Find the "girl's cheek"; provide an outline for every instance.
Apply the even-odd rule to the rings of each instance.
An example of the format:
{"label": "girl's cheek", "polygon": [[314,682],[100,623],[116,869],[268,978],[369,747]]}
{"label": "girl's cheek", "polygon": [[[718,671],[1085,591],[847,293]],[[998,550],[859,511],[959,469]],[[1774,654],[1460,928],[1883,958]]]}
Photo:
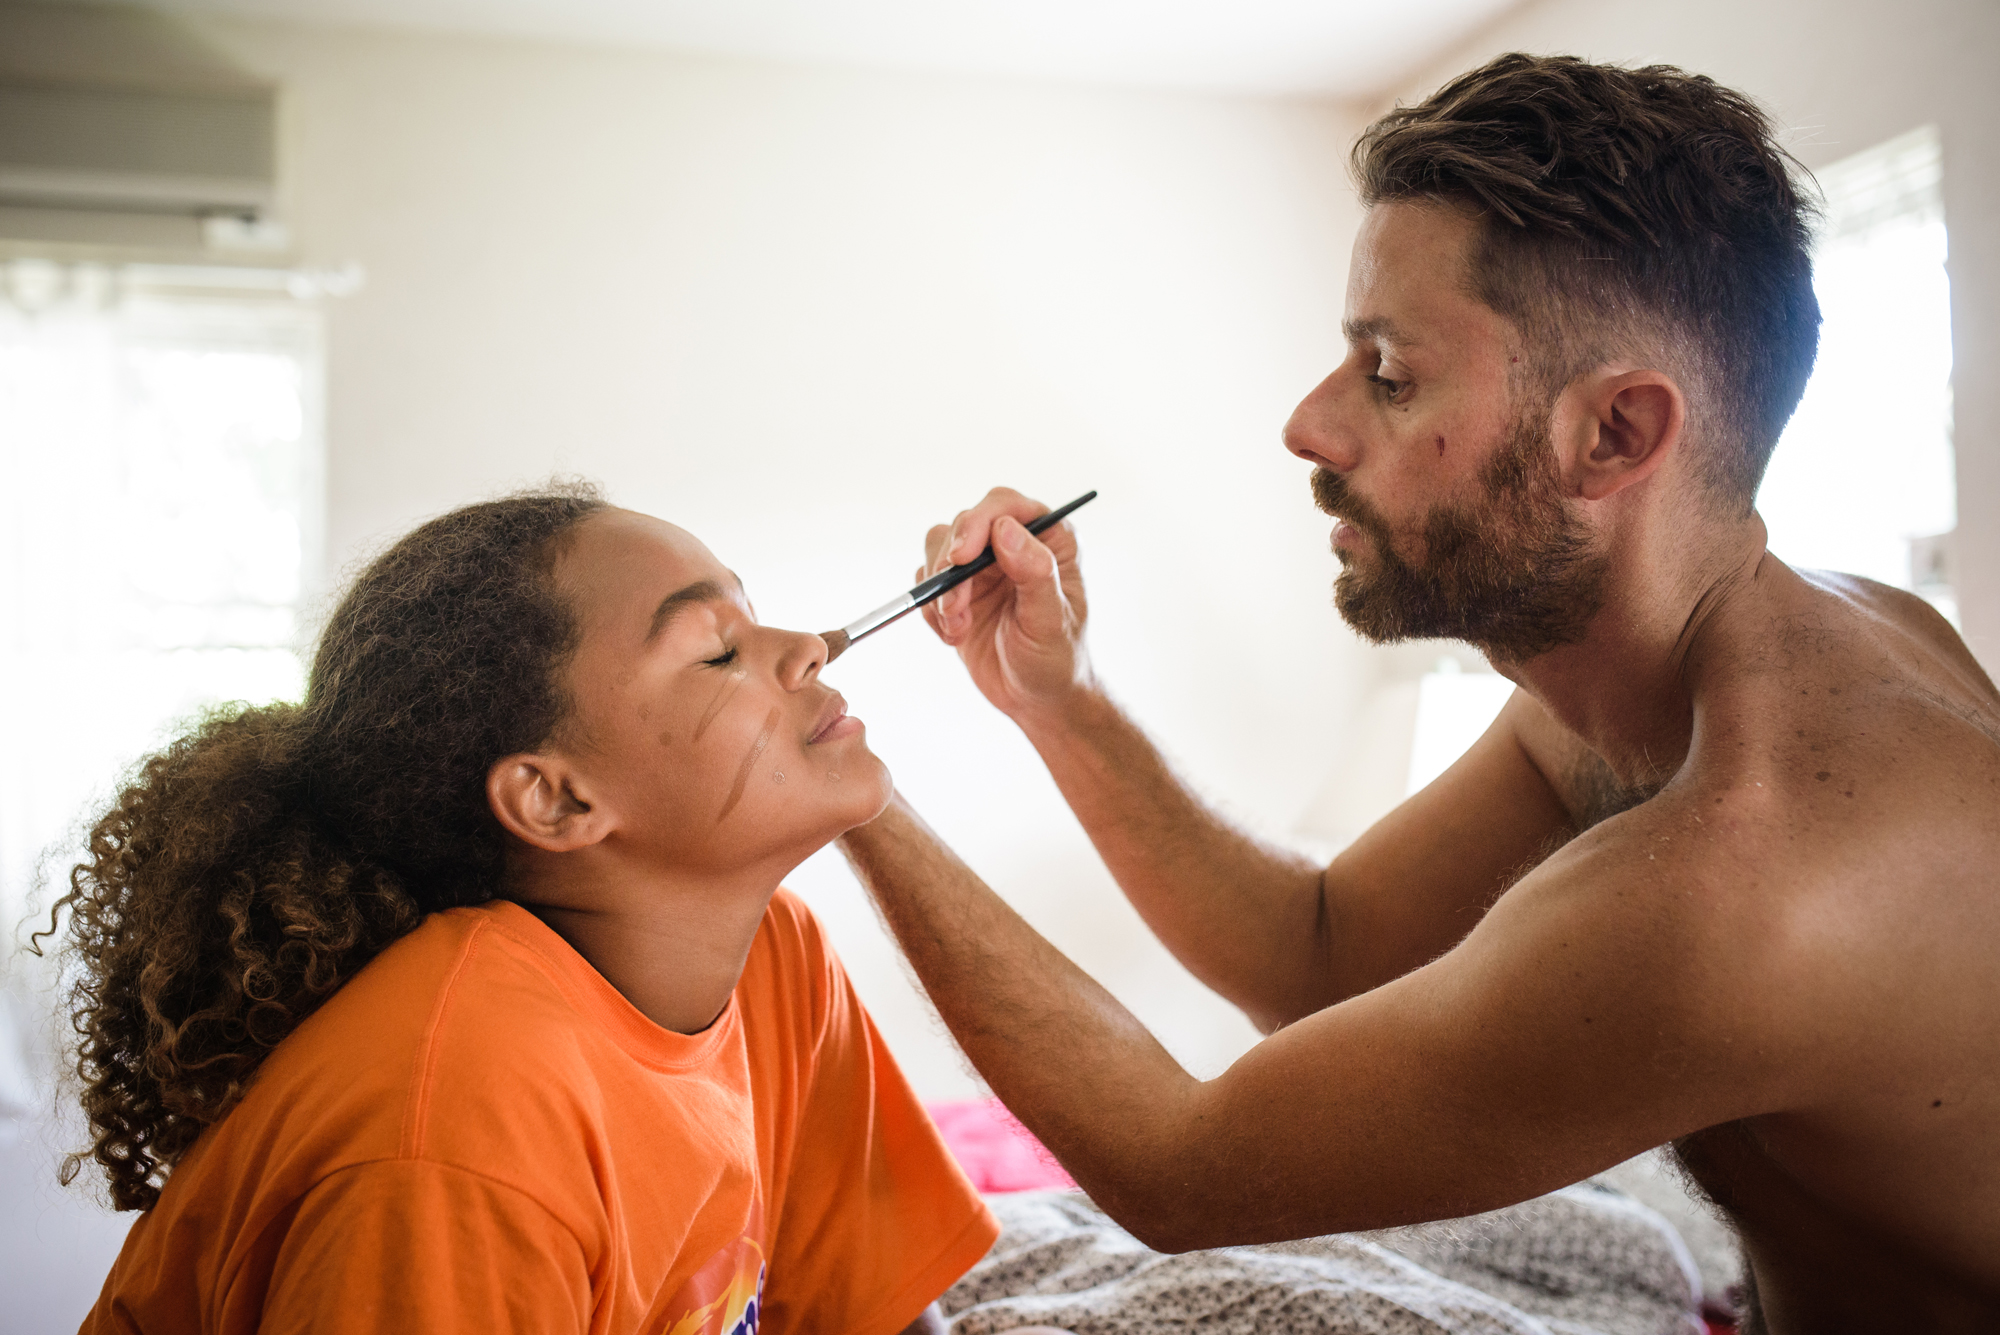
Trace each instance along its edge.
{"label": "girl's cheek", "polygon": [[773,705],[766,715],[759,730],[739,761],[717,821],[725,821],[741,801],[753,782],[769,774],[782,772],[775,766],[767,762],[767,754],[783,716],[783,708]]}
{"label": "girl's cheek", "polygon": [[748,669],[738,668],[732,671],[717,684],[714,693],[704,707],[692,731],[691,740],[698,745],[712,726],[723,716],[728,707],[735,699],[748,677]]}

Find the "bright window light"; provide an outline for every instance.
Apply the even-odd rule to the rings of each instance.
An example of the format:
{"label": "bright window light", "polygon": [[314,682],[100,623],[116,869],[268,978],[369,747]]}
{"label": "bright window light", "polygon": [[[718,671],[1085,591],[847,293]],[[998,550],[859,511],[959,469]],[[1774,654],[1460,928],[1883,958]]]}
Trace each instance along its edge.
{"label": "bright window light", "polygon": [[122,770],[203,707],[224,701],[295,698],[303,687],[298,647],[302,598],[315,574],[320,499],[319,326],[313,309],[285,298],[233,299],[147,291],[106,270],[15,261],[0,273],[0,450],[8,485],[0,494],[0,711],[15,763],[0,770],[0,905],[10,929],[20,920],[38,860],[70,851],[79,820],[111,793]]}
{"label": "bright window light", "polygon": [[1956,621],[1949,555],[1956,515],[1951,398],[1952,345],[1939,134],[1927,125],[1817,172],[1827,208],[1814,253],[1815,287],[1824,316],[1817,364],[1798,410],[1778,446],[1758,498],[1772,552],[1795,567],[1839,570],[1917,591]]}
{"label": "bright window light", "polygon": [[1416,793],[1448,769],[1491,724],[1512,693],[1514,683],[1492,672],[1465,672],[1456,657],[1441,657],[1433,670],[1420,678],[1405,795]]}

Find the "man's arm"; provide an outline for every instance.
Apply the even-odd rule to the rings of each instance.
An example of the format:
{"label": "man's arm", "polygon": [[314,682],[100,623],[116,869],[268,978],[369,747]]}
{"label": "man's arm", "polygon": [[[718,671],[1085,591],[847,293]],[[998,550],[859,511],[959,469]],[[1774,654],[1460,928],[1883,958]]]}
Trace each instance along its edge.
{"label": "man's arm", "polygon": [[927,571],[970,557],[993,540],[999,567],[925,609],[934,630],[956,647],[983,694],[1024,729],[1121,888],[1165,945],[1203,982],[1243,1009],[1266,1032],[1390,980],[1447,950],[1469,930],[1514,872],[1570,828],[1563,809],[1516,739],[1517,725],[1540,708],[1523,697],[1450,775],[1400,809],[1326,868],[1262,843],[1216,814],[1177,777],[1156,748],[1098,687],[1083,647],[1085,601],[1074,536],[1065,524],[1035,539],[1020,523],[1047,508],[1002,489],[930,536]]}
{"label": "man's arm", "polygon": [[[1577,840],[1508,893],[1455,949],[1386,985],[1307,1017],[1261,1043],[1216,1080],[1192,1079],[1127,1010],[1039,936],[953,856],[898,799],[882,818],[843,837],[843,846],[959,1043],[998,1094],[1112,1216],[1150,1245],[1166,1250],[1272,1240],[1469,1214],[1516,1202],[1579,1179],[1675,1136],[1809,1096],[1786,1085],[1814,1067],[1785,1031],[1762,1024],[1721,981],[1748,967],[1730,956],[1728,883],[1658,842],[1657,819],[1618,818]],[[1721,848],[1720,861],[1735,866],[1741,852]]]}
{"label": "man's arm", "polygon": [[1492,729],[1444,777],[1394,810],[1325,867],[1259,842],[1215,813],[1187,788],[1144,734],[1099,693],[1076,699],[1059,723],[1035,718],[1023,727],[1120,886],[1162,942],[1203,982],[1238,1006],[1266,1033],[1392,980],[1442,954],[1466,935],[1513,877],[1571,831],[1567,815],[1516,737],[1517,724],[1540,707],[1519,696]]}

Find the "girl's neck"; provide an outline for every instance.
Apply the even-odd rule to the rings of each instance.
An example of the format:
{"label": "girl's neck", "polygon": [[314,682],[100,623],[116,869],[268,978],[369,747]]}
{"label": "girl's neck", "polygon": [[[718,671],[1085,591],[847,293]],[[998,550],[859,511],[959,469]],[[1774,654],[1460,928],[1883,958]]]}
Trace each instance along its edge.
{"label": "girl's neck", "polygon": [[509,896],[556,932],[642,1013],[665,1029],[689,1035],[707,1029],[722,1012],[739,979],[760,922],[781,877],[768,873],[706,878],[642,875],[545,876],[520,878]]}

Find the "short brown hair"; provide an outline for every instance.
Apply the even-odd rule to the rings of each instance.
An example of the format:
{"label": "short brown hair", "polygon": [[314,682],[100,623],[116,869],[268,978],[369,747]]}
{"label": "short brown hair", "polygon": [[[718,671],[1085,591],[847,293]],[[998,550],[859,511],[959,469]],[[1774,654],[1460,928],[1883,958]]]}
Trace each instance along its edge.
{"label": "short brown hair", "polygon": [[1790,156],[1774,142],[1769,118],[1744,95],[1669,65],[1631,69],[1513,52],[1454,80],[1417,105],[1396,107],[1365,130],[1352,151],[1352,167],[1364,201],[1437,200],[1476,210],[1483,226],[1470,263],[1474,293],[1521,330],[1543,390],[1550,394],[1614,354],[1647,348],[1677,353],[1690,379],[1690,413],[1706,445],[1697,467],[1704,482],[1748,513],[1772,449],[1802,395],[1816,355],[1819,321],[1808,250],[1814,208],[1793,182]]}

